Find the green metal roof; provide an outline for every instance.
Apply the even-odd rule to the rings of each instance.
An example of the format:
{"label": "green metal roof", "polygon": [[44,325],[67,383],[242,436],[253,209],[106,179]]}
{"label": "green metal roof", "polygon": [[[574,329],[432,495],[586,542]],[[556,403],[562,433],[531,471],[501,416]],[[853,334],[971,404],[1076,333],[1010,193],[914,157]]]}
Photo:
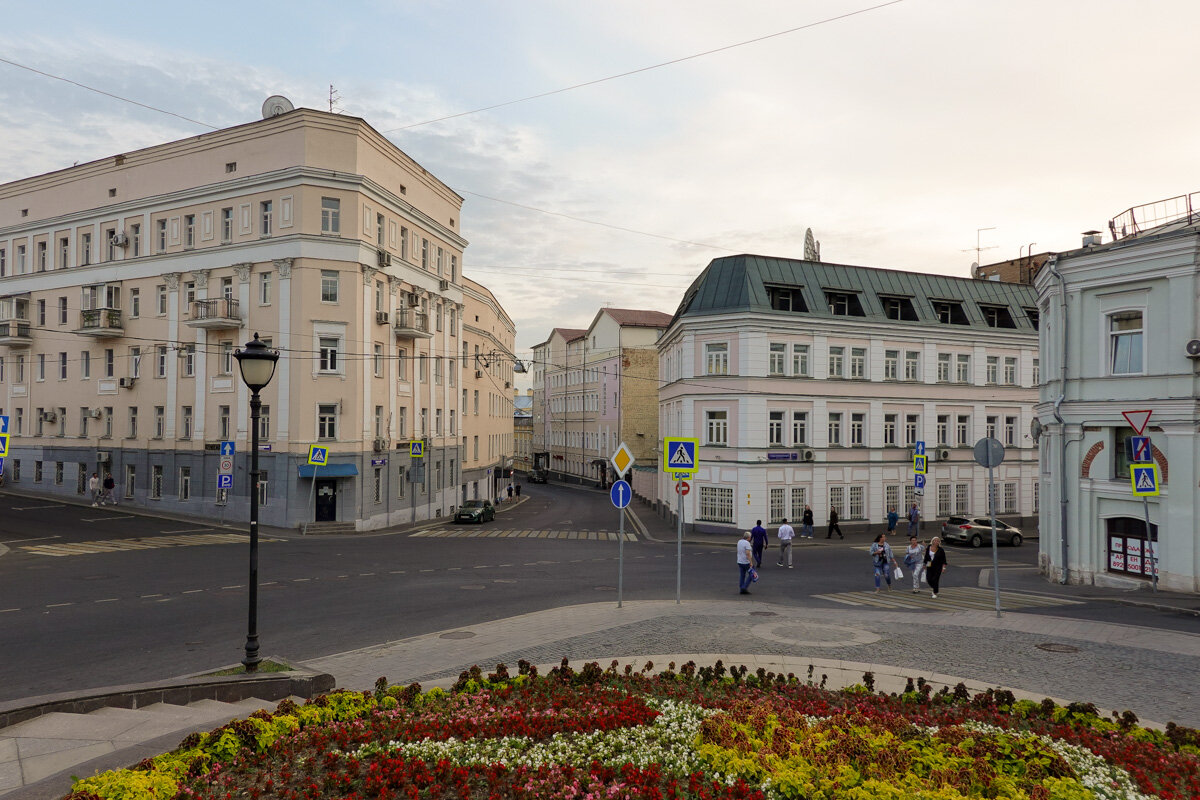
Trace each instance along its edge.
{"label": "green metal roof", "polygon": [[[671,323],[683,317],[748,311],[769,315],[856,319],[899,325],[944,325],[961,328],[959,324],[940,322],[933,308],[933,301],[943,300],[960,303],[970,327],[989,329],[979,305],[1007,307],[1016,327],[1006,329],[1033,333],[1035,329],[1023,309],[1037,307],[1037,292],[1026,285],[868,267],[854,266],[742,254],[713,260],[689,287]],[[767,285],[800,289],[808,311],[784,311],[772,309]],[[831,312],[825,294],[827,290],[857,295],[864,315],[836,315]],[[881,295],[911,299],[918,320],[897,320],[886,316]]]}

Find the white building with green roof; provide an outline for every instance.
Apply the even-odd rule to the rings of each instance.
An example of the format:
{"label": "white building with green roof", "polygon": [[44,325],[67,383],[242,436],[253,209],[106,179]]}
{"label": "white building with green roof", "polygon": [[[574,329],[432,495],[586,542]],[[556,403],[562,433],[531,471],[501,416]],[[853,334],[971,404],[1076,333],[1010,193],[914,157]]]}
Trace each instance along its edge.
{"label": "white building with green roof", "polygon": [[[975,465],[971,450],[978,439],[992,435],[1007,446],[1005,462],[996,471],[999,516],[1032,532],[1038,504],[1037,451],[1027,434],[1037,399],[1038,359],[1036,293],[1024,285],[790,259],[740,255],[713,260],[691,285],[660,342],[660,435],[699,438],[699,469],[684,505],[684,522],[695,531],[738,532],[762,521],[799,520],[806,504],[812,505],[821,537],[832,507],[849,526],[871,523],[879,531],[891,505],[901,514],[916,500],[928,525],[952,515],[987,512],[987,471]],[[918,442],[924,442],[931,461],[923,498],[915,493],[912,454]],[[670,476],[661,473],[657,492],[663,514],[673,514],[677,503]]]}

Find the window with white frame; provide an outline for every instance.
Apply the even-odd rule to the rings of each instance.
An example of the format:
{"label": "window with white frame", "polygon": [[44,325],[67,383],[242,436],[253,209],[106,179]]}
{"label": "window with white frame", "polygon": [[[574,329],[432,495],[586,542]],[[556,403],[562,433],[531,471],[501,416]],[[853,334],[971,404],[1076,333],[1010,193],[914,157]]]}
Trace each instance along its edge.
{"label": "window with white frame", "polygon": [[234,344],[232,340],[224,340],[219,343],[220,350],[219,373],[225,375],[229,375],[233,373],[235,360],[233,355],[234,349]]}
{"label": "window with white frame", "polygon": [[969,513],[970,501],[970,489],[971,487],[969,483],[957,483],[955,486],[955,504],[954,513],[959,514],[965,514]]}
{"label": "window with white frame", "polygon": [[793,376],[802,377],[806,377],[810,375],[809,361],[810,346],[806,344],[792,344],[792,372]]}
{"label": "window with white frame", "polygon": [[193,377],[195,373],[195,361],[196,349],[194,344],[189,344],[184,347],[183,364],[183,375],[186,377]]}
{"label": "window with white frame", "polygon": [[271,420],[271,406],[263,403],[260,408],[259,429],[259,433],[260,439],[265,440],[270,439]]}
{"label": "window with white frame", "polygon": [[261,508],[267,506],[269,495],[269,474],[267,470],[260,470],[258,483],[259,499],[259,504]]}
{"label": "window with white frame", "polygon": [[321,270],[321,302],[334,303],[338,302],[339,296],[339,275],[337,271],[333,270]]}
{"label": "window with white frame", "polygon": [[904,516],[905,509],[899,507],[900,486],[896,484],[890,484],[885,486],[885,506],[888,510],[897,509],[901,516]]}
{"label": "window with white frame", "polygon": [[839,412],[828,413],[828,442],[829,446],[841,446],[842,442],[842,414]]}
{"label": "window with white frame", "polygon": [[165,406],[154,406],[154,439],[160,439],[164,438],[165,432]]}
{"label": "window with white frame", "polygon": [[318,370],[323,373],[335,373],[339,371],[339,361],[340,339],[336,337],[329,337],[323,336],[319,338],[319,359]]}
{"label": "window with white frame", "polygon": [[193,409],[190,405],[181,406],[181,439],[190,439],[192,435]]}
{"label": "window with white frame", "polygon": [[951,354],[945,353],[939,353],[937,357],[937,378],[938,382],[949,382],[951,374]]}
{"label": "window with white frame", "polygon": [[798,411],[792,412],[792,442],[793,446],[798,446],[807,444],[808,440],[808,412]]}
{"label": "window with white frame", "polygon": [[785,343],[769,343],[769,374],[775,376],[780,376],[785,374],[786,349],[787,347]]}
{"label": "window with white frame", "polygon": [[1016,446],[1016,431],[1018,418],[1015,416],[1006,416],[1004,427],[1004,442],[1005,446],[1010,447]]}
{"label": "window with white frame", "polygon": [[885,350],[883,365],[884,366],[883,375],[884,380],[897,380],[899,373],[899,350]]}
{"label": "window with white frame", "polygon": [[1007,385],[1016,385],[1017,381],[1017,359],[1014,357],[1005,357],[1003,367],[1003,382]]}
{"label": "window with white frame", "polygon": [[864,487],[860,485],[848,487],[848,500],[847,519],[859,520],[865,518]]}
{"label": "window with white frame", "polygon": [[895,446],[897,443],[897,433],[898,415],[894,413],[888,413],[884,415],[883,428],[883,446]]}
{"label": "window with white frame", "polygon": [[985,437],[993,439],[997,438],[997,434],[999,418],[994,415],[990,415],[985,418]]}
{"label": "window with white frame", "polygon": [[272,232],[273,210],[273,205],[272,201],[269,200],[260,202],[260,210],[261,228],[260,232],[262,236],[270,236]]}
{"label": "window with white frame", "polygon": [[158,285],[156,288],[156,313],[160,315],[165,315],[167,312],[167,287],[164,285]]}
{"label": "window with white frame", "polygon": [[318,407],[317,419],[318,425],[317,436],[319,440],[332,440],[336,439],[337,422],[337,404],[320,404]]}
{"label": "window with white frame", "polygon": [[724,410],[708,410],[706,414],[706,445],[728,445],[728,412]]}
{"label": "window with white frame", "polygon": [[904,442],[906,446],[914,446],[919,437],[919,414],[907,414],[905,418],[905,440]]}
{"label": "window with white frame", "polygon": [[1032,385],[1037,388],[1040,384],[1040,363],[1039,359],[1032,359]]}
{"label": "window with white frame", "polygon": [[768,411],[768,445],[775,447],[784,446],[784,419],[785,411]]}
{"label": "window with white frame", "polygon": [[850,358],[850,373],[849,377],[852,379],[865,379],[866,375],[866,348],[852,348]]}
{"label": "window with white frame", "polygon": [[269,305],[272,301],[272,273],[268,272],[261,272],[259,275],[259,305]]}
{"label": "window with white frame", "polygon": [[129,499],[134,498],[135,494],[137,473],[135,464],[125,464],[124,489],[124,498]]}
{"label": "window with white frame", "polygon": [[156,345],[155,352],[155,376],[158,378],[165,378],[167,371],[167,361],[168,349],[166,345]]}
{"label": "window with white frame", "polygon": [[373,348],[373,372],[376,377],[383,377],[383,371],[384,355],[383,344],[379,343],[374,343]]}
{"label": "window with white frame", "polygon": [[708,343],[705,345],[706,371],[706,375],[725,375],[729,374],[728,343]]}
{"label": "window with white frame", "polygon": [[986,372],[985,381],[989,384],[994,384],[998,383],[999,360],[999,356],[986,356]]}
{"label": "window with white frame", "polygon": [[941,446],[949,445],[949,415],[937,415],[936,428],[937,444]]}
{"label": "window with white frame", "polygon": [[970,422],[970,416],[961,414],[956,417],[956,445],[961,446],[966,446],[969,444]]}
{"label": "window with white frame", "polygon": [[179,467],[178,476],[178,500],[182,501],[186,501],[190,500],[190,489],[191,467]]}
{"label": "window with white frame", "polygon": [[806,487],[791,487],[790,492],[790,512],[789,519],[794,523],[799,524],[803,517],[804,509],[807,502],[807,491]]}
{"label": "window with white frame", "polygon": [[904,506],[905,509],[911,509],[912,506],[916,499],[915,487],[914,487],[911,482],[904,486],[904,497],[905,495]]}
{"label": "window with white frame", "polygon": [[938,516],[947,516],[952,513],[951,496],[951,485],[947,483],[942,483],[937,486]]}
{"label": "window with white frame", "polygon": [[233,236],[233,207],[226,207],[221,209],[221,244],[227,244],[231,243]]}
{"label": "window with white frame", "polygon": [[782,520],[786,518],[786,487],[771,487],[769,493],[769,524],[779,524]]}
{"label": "window with white frame", "polygon": [[920,351],[905,351],[905,368],[904,379],[907,381],[915,381],[920,380]]}
{"label": "window with white frame", "polygon": [[321,232],[324,234],[336,234],[340,233],[340,198],[321,197]]}
{"label": "window with white frame", "polygon": [[970,355],[964,354],[958,354],[956,357],[956,381],[960,383],[971,383],[971,359]]}
{"label": "window with white frame", "polygon": [[1109,315],[1109,361],[1110,371],[1112,375],[1129,374],[1141,374],[1143,370],[1143,317],[1141,311],[1124,311]]}
{"label": "window with white frame", "polygon": [[851,414],[850,423],[850,446],[855,447],[861,447],[865,445],[865,413],[856,412]]}
{"label": "window with white frame", "polygon": [[828,489],[830,508],[837,511],[840,517],[845,517],[845,486],[829,486]]}
{"label": "window with white frame", "polygon": [[828,353],[828,373],[830,378],[844,378],[844,370],[845,348],[841,346],[830,346]]}
{"label": "window with white frame", "polygon": [[1017,513],[1017,484],[1014,482],[1009,482],[1004,484],[1002,513],[1009,514]]}
{"label": "window with white frame", "polygon": [[700,486],[699,491],[698,515],[700,520],[715,522],[733,523],[733,487]]}
{"label": "window with white frame", "polygon": [[219,438],[222,440],[228,440],[230,437],[230,406],[226,405],[218,405],[218,426]]}

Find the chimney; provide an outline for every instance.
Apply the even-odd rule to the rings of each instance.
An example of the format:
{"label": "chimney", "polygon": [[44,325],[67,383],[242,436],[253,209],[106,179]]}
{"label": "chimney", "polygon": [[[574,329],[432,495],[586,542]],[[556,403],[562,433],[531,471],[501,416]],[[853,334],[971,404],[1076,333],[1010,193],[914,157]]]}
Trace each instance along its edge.
{"label": "chimney", "polygon": [[1082,235],[1083,236],[1082,245],[1084,247],[1097,246],[1102,244],[1102,235],[1100,231],[1094,230],[1084,231]]}

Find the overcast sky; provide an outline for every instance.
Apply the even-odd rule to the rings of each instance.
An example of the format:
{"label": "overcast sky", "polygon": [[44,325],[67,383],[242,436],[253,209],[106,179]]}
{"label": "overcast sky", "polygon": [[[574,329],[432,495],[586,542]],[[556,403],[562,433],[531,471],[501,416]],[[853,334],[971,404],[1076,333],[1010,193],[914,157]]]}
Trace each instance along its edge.
{"label": "overcast sky", "polygon": [[[826,261],[967,276],[980,227],[984,263],[1012,258],[1033,242],[1033,252],[1076,248],[1085,229],[1107,230],[1107,220],[1133,205],[1200,190],[1197,105],[1192,97],[1200,3],[1187,0],[906,0],[864,12],[887,0],[685,0],[431,2],[255,3],[32,3],[0,0],[0,57],[221,128],[258,119],[263,99],[279,92],[299,106],[328,109],[329,85],[336,87],[342,112],[362,117],[465,198],[461,229],[469,241],[463,271],[493,289],[517,324],[520,356],[557,326],[585,327],[601,305],[674,311],[685,288],[713,257],[743,252],[801,258],[805,228],[813,228]],[[0,63],[0,183],[201,132],[209,129]],[[430,124],[430,120],[585,83],[857,12],[863,13],[610,81]]]}

